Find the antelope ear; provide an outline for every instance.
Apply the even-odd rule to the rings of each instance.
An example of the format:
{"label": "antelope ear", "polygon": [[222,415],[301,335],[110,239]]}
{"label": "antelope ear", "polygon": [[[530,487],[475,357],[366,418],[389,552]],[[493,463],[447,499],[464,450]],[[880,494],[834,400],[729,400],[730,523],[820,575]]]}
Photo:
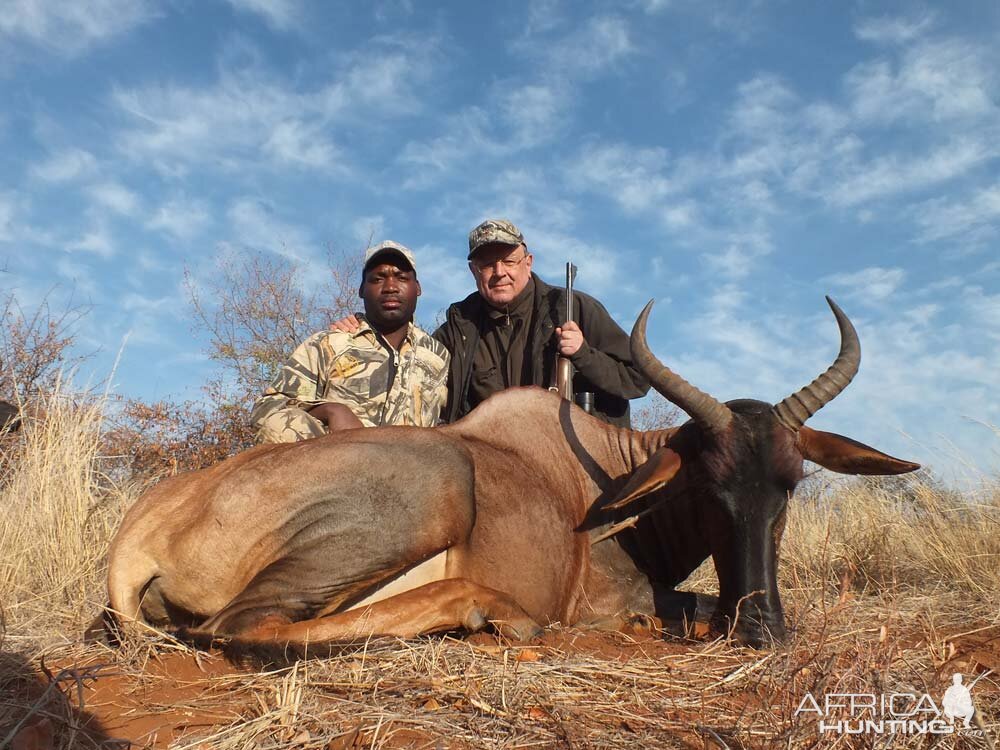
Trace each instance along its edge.
{"label": "antelope ear", "polygon": [[633,473],[626,484],[613,501],[603,506],[603,509],[615,509],[620,508],[636,500],[665,486],[674,476],[681,467],[681,457],[669,448],[662,448],[657,451]]}
{"label": "antelope ear", "polygon": [[797,445],[804,458],[838,473],[857,475],[891,475],[907,473],[919,469],[919,464],[895,458],[854,440],[832,433],[815,430],[803,426],[797,433]]}

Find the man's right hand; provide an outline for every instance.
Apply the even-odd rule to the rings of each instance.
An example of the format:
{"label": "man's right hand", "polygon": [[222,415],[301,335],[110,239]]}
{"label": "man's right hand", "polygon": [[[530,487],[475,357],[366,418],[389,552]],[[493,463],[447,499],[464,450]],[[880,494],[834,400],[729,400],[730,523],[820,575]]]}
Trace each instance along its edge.
{"label": "man's right hand", "polygon": [[307,413],[327,426],[329,432],[345,429],[350,429],[363,427],[362,423],[348,407],[342,404],[332,403],[323,403],[309,409]]}
{"label": "man's right hand", "polygon": [[359,330],[361,324],[359,320],[353,313],[343,318],[333,322],[329,325],[329,329],[336,332],[353,333]]}

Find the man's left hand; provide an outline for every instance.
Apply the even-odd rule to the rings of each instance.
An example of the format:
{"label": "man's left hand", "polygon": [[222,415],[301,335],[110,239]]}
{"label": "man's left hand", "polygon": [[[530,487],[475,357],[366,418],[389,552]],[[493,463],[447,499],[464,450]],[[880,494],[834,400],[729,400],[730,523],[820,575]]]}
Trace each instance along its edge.
{"label": "man's left hand", "polygon": [[557,340],[558,351],[560,356],[569,357],[574,354],[586,343],[582,332],[577,323],[570,321],[566,321],[562,326],[555,329]]}

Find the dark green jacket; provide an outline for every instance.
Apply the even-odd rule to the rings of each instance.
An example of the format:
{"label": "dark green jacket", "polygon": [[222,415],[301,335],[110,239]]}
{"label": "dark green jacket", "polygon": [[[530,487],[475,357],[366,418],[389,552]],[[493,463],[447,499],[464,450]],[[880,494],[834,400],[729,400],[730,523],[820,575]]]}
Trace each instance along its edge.
{"label": "dark green jacket", "polygon": [[[574,393],[594,392],[594,414],[609,423],[623,427],[630,427],[629,400],[643,396],[650,386],[632,363],[628,335],[611,317],[601,303],[589,295],[574,292],[575,319],[583,333],[585,344],[571,358],[575,370]],[[442,421],[452,423],[471,411],[468,395],[474,357],[479,340],[480,324],[485,314],[486,302],[476,292],[448,308],[445,321],[433,334],[451,353],[447,403],[441,415]],[[565,289],[550,286],[532,273],[534,281],[532,325],[524,360],[530,363],[530,383],[547,388],[555,385],[557,353],[554,330],[564,322]]]}

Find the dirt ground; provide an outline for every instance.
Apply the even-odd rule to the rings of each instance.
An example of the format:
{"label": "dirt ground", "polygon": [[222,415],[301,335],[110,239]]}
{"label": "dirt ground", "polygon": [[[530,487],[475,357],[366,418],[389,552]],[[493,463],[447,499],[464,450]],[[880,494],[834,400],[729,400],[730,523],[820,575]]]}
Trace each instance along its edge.
{"label": "dirt ground", "polygon": [[[356,645],[328,658],[303,660],[276,668],[232,664],[219,652],[199,652],[168,641],[152,641],[123,652],[96,646],[61,647],[30,663],[6,666],[22,670],[18,688],[5,696],[35,711],[19,732],[29,743],[14,750],[46,750],[50,747],[159,748],[464,748],[483,747],[638,748],[839,747],[990,747],[1000,718],[1000,626],[985,625],[950,634],[944,630],[935,643],[891,620],[862,630],[840,632],[821,647],[807,638],[772,651],[744,650],[707,637],[696,640],[664,639],[651,632],[609,633],[554,629],[530,646],[516,647],[488,635],[408,641],[382,639]],[[819,736],[816,717],[796,711],[805,692],[924,692],[940,698],[955,672],[986,676],[973,690],[985,731],[938,738],[894,737],[892,745],[871,739]],[[29,733],[40,720],[55,727],[51,743]]]}

